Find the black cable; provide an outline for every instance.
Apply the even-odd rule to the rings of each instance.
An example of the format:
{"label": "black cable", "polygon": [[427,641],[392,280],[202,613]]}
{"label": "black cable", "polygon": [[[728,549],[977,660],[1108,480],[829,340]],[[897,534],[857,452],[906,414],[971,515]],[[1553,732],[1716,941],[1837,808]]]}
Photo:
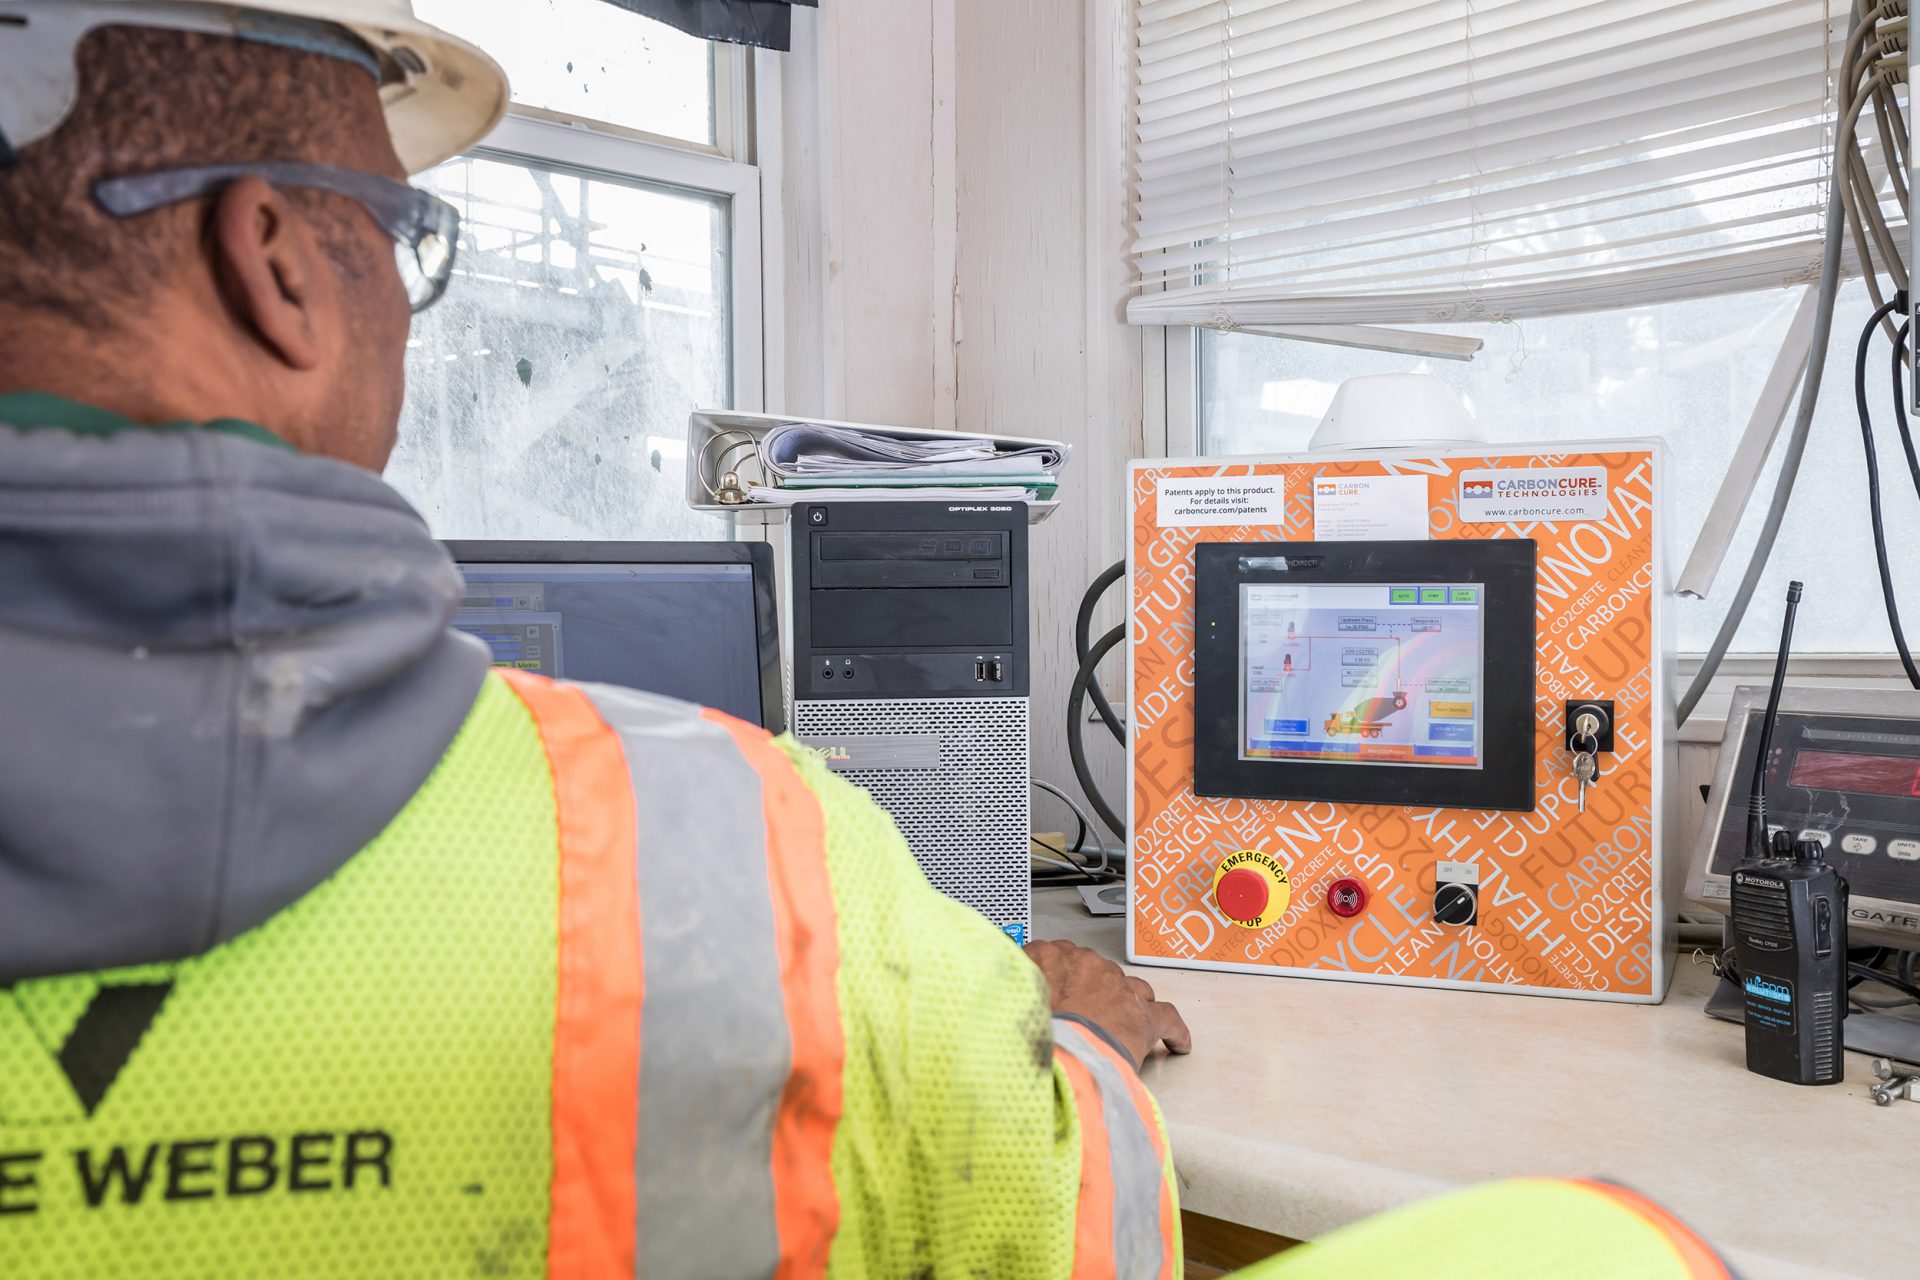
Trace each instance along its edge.
{"label": "black cable", "polygon": [[[1065,804],[1076,818],[1077,832],[1073,845],[1073,852],[1085,852],[1085,841],[1090,832],[1090,825],[1083,808],[1064,790],[1045,780],[1035,778],[1029,783],[1034,790],[1046,792]],[[1102,852],[1104,857],[1105,851],[1103,845]]]}
{"label": "black cable", "polygon": [[1072,866],[1064,866],[1033,858],[1040,865],[1030,867],[1030,878],[1036,884],[1094,884],[1103,885],[1121,882],[1125,878],[1116,871],[1103,872],[1090,864],[1082,864],[1065,850],[1046,841],[1030,836],[1031,844],[1062,858]]}
{"label": "black cable", "polygon": [[[1093,615],[1101,596],[1125,574],[1125,560],[1109,567],[1097,577],[1083,596],[1075,623],[1075,656],[1083,664],[1088,656]],[[1125,731],[1104,691],[1096,674],[1089,682],[1089,693],[1096,711],[1120,744],[1125,745]]]}
{"label": "black cable", "polygon": [[1083,729],[1083,706],[1096,669],[1100,661],[1125,638],[1127,627],[1123,624],[1112,629],[1095,644],[1083,659],[1074,679],[1068,703],[1067,737],[1072,766],[1086,796],[1096,813],[1124,843],[1127,838],[1128,826],[1114,811],[1093,781],[1086,759]]}
{"label": "black cable", "polygon": [[1864,981],[1876,982],[1890,987],[1915,1000],[1920,1002],[1920,987],[1896,977],[1862,965],[1850,962],[1847,969],[1850,975]]}
{"label": "black cable", "polygon": [[[1851,947],[1847,949],[1848,963],[1850,967],[1863,967],[1870,970],[1877,968],[1887,956],[1886,948],[1878,946],[1872,947]],[[1849,990],[1867,981],[1865,977],[1854,975],[1848,977],[1847,986]],[[1855,960],[1857,954],[1860,958]]]}
{"label": "black cable", "polygon": [[[1881,972],[1866,965],[1854,962],[1847,962],[1848,989],[1864,982],[1873,982],[1885,985],[1920,1003],[1920,986],[1895,976]],[[1733,949],[1725,948],[1713,955],[1713,968],[1716,975],[1738,985],[1741,981]]]}
{"label": "black cable", "polygon": [[1866,389],[1866,361],[1875,327],[1898,306],[1905,307],[1905,294],[1897,295],[1877,309],[1863,331],[1857,348],[1855,376],[1856,405],[1861,428],[1867,472],[1871,522],[1877,563],[1885,607],[1898,654],[1911,686],[1920,690],[1920,668],[1916,668],[1901,626],[1887,552],[1879,479],[1879,470]]}
{"label": "black cable", "polygon": [[1916,451],[1908,417],[1904,376],[1908,356],[1907,343],[1911,327],[1911,320],[1904,320],[1897,332],[1892,355],[1892,382],[1893,402],[1897,426],[1916,495],[1920,495],[1920,455]]}

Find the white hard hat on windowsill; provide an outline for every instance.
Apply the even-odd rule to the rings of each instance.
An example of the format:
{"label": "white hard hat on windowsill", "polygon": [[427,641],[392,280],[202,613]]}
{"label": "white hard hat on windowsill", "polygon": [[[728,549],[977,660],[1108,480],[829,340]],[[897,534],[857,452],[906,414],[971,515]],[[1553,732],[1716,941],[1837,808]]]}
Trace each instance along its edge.
{"label": "white hard hat on windowsill", "polygon": [[1343,381],[1309,442],[1309,451],[1329,451],[1421,447],[1448,447],[1486,443],[1487,435],[1458,396],[1444,381],[1430,374],[1409,373],[1358,376]]}

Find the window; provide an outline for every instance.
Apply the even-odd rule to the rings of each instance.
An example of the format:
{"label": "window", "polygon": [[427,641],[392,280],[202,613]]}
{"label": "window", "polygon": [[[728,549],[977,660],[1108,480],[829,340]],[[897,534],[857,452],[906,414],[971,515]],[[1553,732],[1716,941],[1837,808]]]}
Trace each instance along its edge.
{"label": "window", "polygon": [[758,408],[761,400],[760,188],[757,169],[729,156],[745,154],[731,87],[748,73],[747,54],[705,42],[597,0],[417,0],[418,12],[496,53],[514,82],[514,112],[479,149],[415,180],[461,208],[464,227],[454,282],[442,302],[415,320],[408,351],[408,397],[388,478],[422,510],[437,536],[453,538],[706,539],[730,537],[730,521],[689,511],[685,503],[685,422],[695,408]]}
{"label": "window", "polygon": [[731,51],[717,51],[713,44],[597,0],[415,0],[417,16],[472,40],[502,63],[512,82],[516,107],[527,114],[592,121],[602,125],[710,147],[723,145],[715,115],[728,95],[717,92],[716,71],[731,68]]}
{"label": "window", "polygon": [[[1799,292],[1777,290],[1622,311],[1443,329],[1482,337],[1486,345],[1471,362],[1434,360],[1253,336],[1200,332],[1197,357],[1198,441],[1203,454],[1292,452],[1302,449],[1341,380],[1360,374],[1415,371],[1438,375],[1460,392],[1494,441],[1578,440],[1660,435],[1670,448],[1669,564],[1676,574],[1692,546],[1796,308]],[[1841,290],[1815,423],[1790,508],[1765,576],[1734,644],[1735,653],[1771,654],[1778,642],[1785,583],[1794,576],[1807,581],[1807,600],[1798,617],[1796,652],[1851,655],[1891,653],[1867,517],[1861,439],[1852,395],[1855,344],[1872,307],[1857,280]],[[1896,575],[1916,585],[1899,552],[1920,540],[1920,510],[1893,425],[1886,340],[1878,338],[1868,366],[1889,539]],[[1750,507],[1709,599],[1676,601],[1676,639],[1682,652],[1703,652],[1712,637],[1757,536],[1764,499]],[[1760,491],[1769,493],[1779,468],[1777,455],[1762,476]]]}
{"label": "window", "polygon": [[723,200],[489,158],[472,158],[444,165],[424,184],[462,209],[464,242],[460,278],[440,304],[417,319],[410,343],[408,416],[389,475],[411,496],[440,536],[645,539],[722,536],[720,523],[685,508],[683,466],[687,413],[692,406],[725,404],[728,398],[727,213]]}
{"label": "window", "polygon": [[[1875,62],[1847,57],[1852,5],[1832,0],[1386,0],[1367,7],[1333,0],[1135,0],[1132,322],[1167,327],[1165,412],[1171,453],[1291,452],[1301,449],[1341,381],[1353,375],[1421,370],[1453,384],[1497,443],[1662,436],[1670,452],[1669,560],[1676,574],[1687,559],[1779,352],[1820,255],[1835,121],[1856,111]],[[1781,537],[1733,647],[1737,654],[1773,652],[1788,577],[1807,580],[1797,650],[1877,657],[1892,651],[1869,532],[1853,374],[1855,345],[1871,305],[1858,282],[1842,291],[1812,435]],[[1885,339],[1874,345],[1868,376],[1895,574],[1920,528],[1919,504],[1893,424]],[[1876,107],[1857,120],[1865,198],[1883,262],[1909,234],[1889,166],[1902,167],[1903,138]],[[1708,599],[1676,601],[1676,637],[1683,654],[1708,647],[1754,546],[1780,459],[1771,457]],[[1379,347],[1409,344],[1379,324],[1483,340],[1472,362],[1389,354]]]}
{"label": "window", "polygon": [[[1136,8],[1134,251],[1142,292],[1128,308],[1136,324],[1416,323],[1478,314],[1547,315],[1740,292],[1790,278],[1817,250],[1832,107],[1830,83],[1846,37],[1848,4],[1835,0],[1401,0],[1144,0]],[[1883,179],[1887,159],[1869,145],[1865,164]]]}

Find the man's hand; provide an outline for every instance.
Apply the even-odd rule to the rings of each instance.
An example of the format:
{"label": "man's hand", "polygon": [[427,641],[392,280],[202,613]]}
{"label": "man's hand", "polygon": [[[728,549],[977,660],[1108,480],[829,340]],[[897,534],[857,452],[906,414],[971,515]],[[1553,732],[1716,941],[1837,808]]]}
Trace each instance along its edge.
{"label": "man's hand", "polygon": [[1065,942],[1038,941],[1025,946],[1025,952],[1041,970],[1049,985],[1053,1012],[1077,1015],[1097,1024],[1125,1046],[1137,1070],[1162,1040],[1175,1055],[1191,1052],[1191,1034],[1175,1006],[1156,1000],[1150,984],[1125,974],[1117,965],[1089,949]]}

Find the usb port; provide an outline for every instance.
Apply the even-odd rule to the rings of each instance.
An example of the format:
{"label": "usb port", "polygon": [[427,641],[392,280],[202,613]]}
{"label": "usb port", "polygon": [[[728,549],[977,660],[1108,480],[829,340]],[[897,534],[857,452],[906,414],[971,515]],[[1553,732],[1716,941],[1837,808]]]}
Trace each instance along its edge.
{"label": "usb port", "polygon": [[988,664],[988,675],[990,680],[997,683],[1004,681],[1004,671],[1002,662],[996,658]]}
{"label": "usb port", "polygon": [[985,682],[988,678],[988,663],[984,660],[976,660],[975,666],[976,678],[976,682]]}

